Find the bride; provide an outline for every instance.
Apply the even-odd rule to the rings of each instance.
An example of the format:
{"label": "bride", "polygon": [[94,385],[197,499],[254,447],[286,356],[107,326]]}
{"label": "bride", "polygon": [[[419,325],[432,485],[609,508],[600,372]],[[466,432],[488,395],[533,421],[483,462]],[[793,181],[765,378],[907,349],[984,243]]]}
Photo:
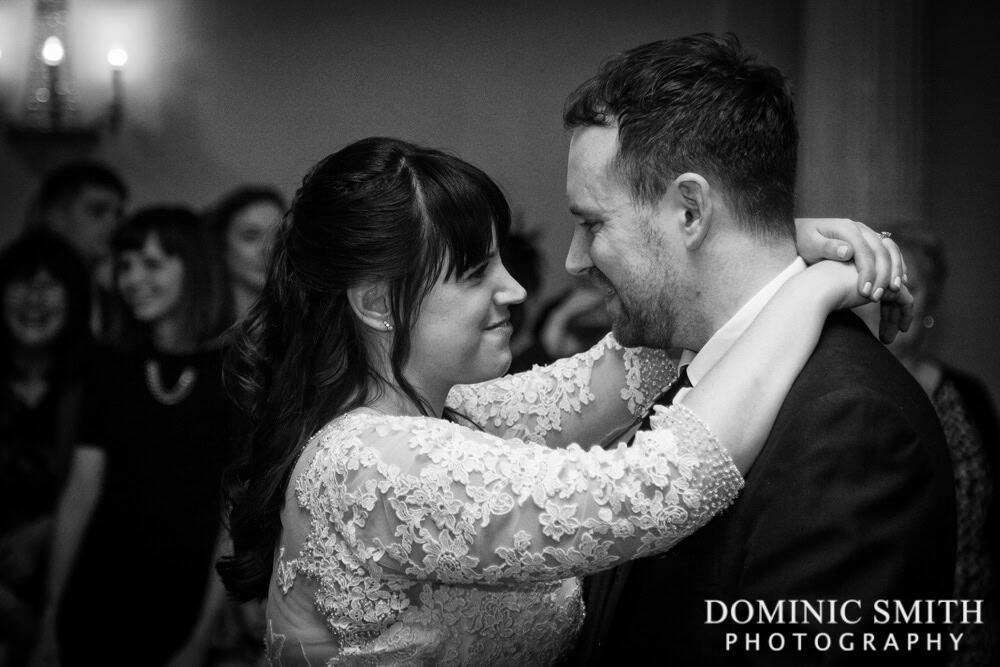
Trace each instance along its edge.
{"label": "bride", "polygon": [[[497,257],[509,225],[509,208],[497,186],[481,171],[455,157],[393,139],[373,138],[357,142],[324,159],[306,176],[279,231],[264,293],[242,327],[231,372],[252,421],[248,450],[229,483],[230,523],[235,552],[218,565],[227,587],[240,599],[266,598],[266,649],[271,664],[552,664],[570,649],[584,614],[577,577],[667,549],[703,525],[735,498],[788,388],[811,352],[828,311],[865,302],[857,291],[853,265],[821,261],[785,285],[727,357],[675,407],[656,407],[649,430],[640,431],[630,447],[591,447],[644,412],[676,372],[663,351],[621,348],[610,334],[588,352],[515,376],[501,377],[510,363],[508,308],[526,296]],[[784,323],[794,315],[797,326],[792,334]]]}

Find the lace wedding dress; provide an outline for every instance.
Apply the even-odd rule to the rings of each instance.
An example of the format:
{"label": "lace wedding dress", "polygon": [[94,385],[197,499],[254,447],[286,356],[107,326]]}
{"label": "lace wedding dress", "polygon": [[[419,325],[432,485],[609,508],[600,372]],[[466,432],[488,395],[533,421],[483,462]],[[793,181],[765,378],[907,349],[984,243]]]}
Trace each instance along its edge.
{"label": "lace wedding dress", "polygon": [[453,390],[447,404],[483,430],[435,418],[388,416],[363,408],[334,419],[309,440],[295,468],[282,514],[283,530],[267,603],[266,654],[271,665],[547,665],[558,661],[571,647],[584,614],[578,578],[635,557],[662,552],[695,530],[732,501],[743,482],[731,459],[694,415],[683,407],[656,408],[651,431],[639,433],[631,447],[582,449],[621,427],[643,411],[676,371],[659,352],[623,349],[609,336],[589,351],[528,372]]}

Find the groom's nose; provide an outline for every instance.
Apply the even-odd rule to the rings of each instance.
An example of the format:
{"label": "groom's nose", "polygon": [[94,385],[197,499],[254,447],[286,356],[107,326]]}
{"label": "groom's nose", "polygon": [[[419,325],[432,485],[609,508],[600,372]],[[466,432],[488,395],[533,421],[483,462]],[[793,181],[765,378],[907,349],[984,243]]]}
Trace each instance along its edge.
{"label": "groom's nose", "polygon": [[586,231],[580,226],[575,226],[572,239],[565,262],[565,268],[571,274],[578,275],[586,274],[593,265],[590,255],[589,248],[589,239]]}

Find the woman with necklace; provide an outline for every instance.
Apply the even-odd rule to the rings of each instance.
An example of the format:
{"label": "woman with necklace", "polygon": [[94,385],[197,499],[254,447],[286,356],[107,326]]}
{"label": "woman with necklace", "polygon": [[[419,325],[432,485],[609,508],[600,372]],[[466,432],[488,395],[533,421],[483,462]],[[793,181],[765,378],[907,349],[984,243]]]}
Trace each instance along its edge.
{"label": "woman with necklace", "polygon": [[[219,531],[219,484],[230,440],[229,404],[221,383],[221,336],[227,322],[223,305],[221,267],[203,220],[184,207],[154,207],[139,211],[123,222],[112,239],[115,286],[122,310],[118,328],[120,344],[100,354],[87,392],[70,475],[57,515],[41,655],[52,655],[56,645],[61,664],[168,664],[201,654],[207,649],[209,625],[222,598],[210,570]],[[128,582],[154,582],[139,595]],[[95,613],[95,600],[102,600],[102,613]],[[114,631],[107,643],[98,639]]]}

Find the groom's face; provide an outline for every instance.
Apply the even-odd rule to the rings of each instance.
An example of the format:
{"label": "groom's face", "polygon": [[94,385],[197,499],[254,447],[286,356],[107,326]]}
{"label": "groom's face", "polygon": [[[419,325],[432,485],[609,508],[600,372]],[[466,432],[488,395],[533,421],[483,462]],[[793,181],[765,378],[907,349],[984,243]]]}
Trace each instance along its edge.
{"label": "groom's face", "polygon": [[576,223],[572,243],[566,259],[566,268],[571,274],[586,275],[605,292],[605,303],[611,317],[616,338],[625,346],[675,347],[675,328],[679,320],[679,293],[683,288],[680,268],[684,259],[680,244],[656,207],[635,204],[628,188],[620,179],[612,162],[618,150],[618,132],[616,127],[587,126],[575,129],[570,146],[567,176],[567,199]]}

